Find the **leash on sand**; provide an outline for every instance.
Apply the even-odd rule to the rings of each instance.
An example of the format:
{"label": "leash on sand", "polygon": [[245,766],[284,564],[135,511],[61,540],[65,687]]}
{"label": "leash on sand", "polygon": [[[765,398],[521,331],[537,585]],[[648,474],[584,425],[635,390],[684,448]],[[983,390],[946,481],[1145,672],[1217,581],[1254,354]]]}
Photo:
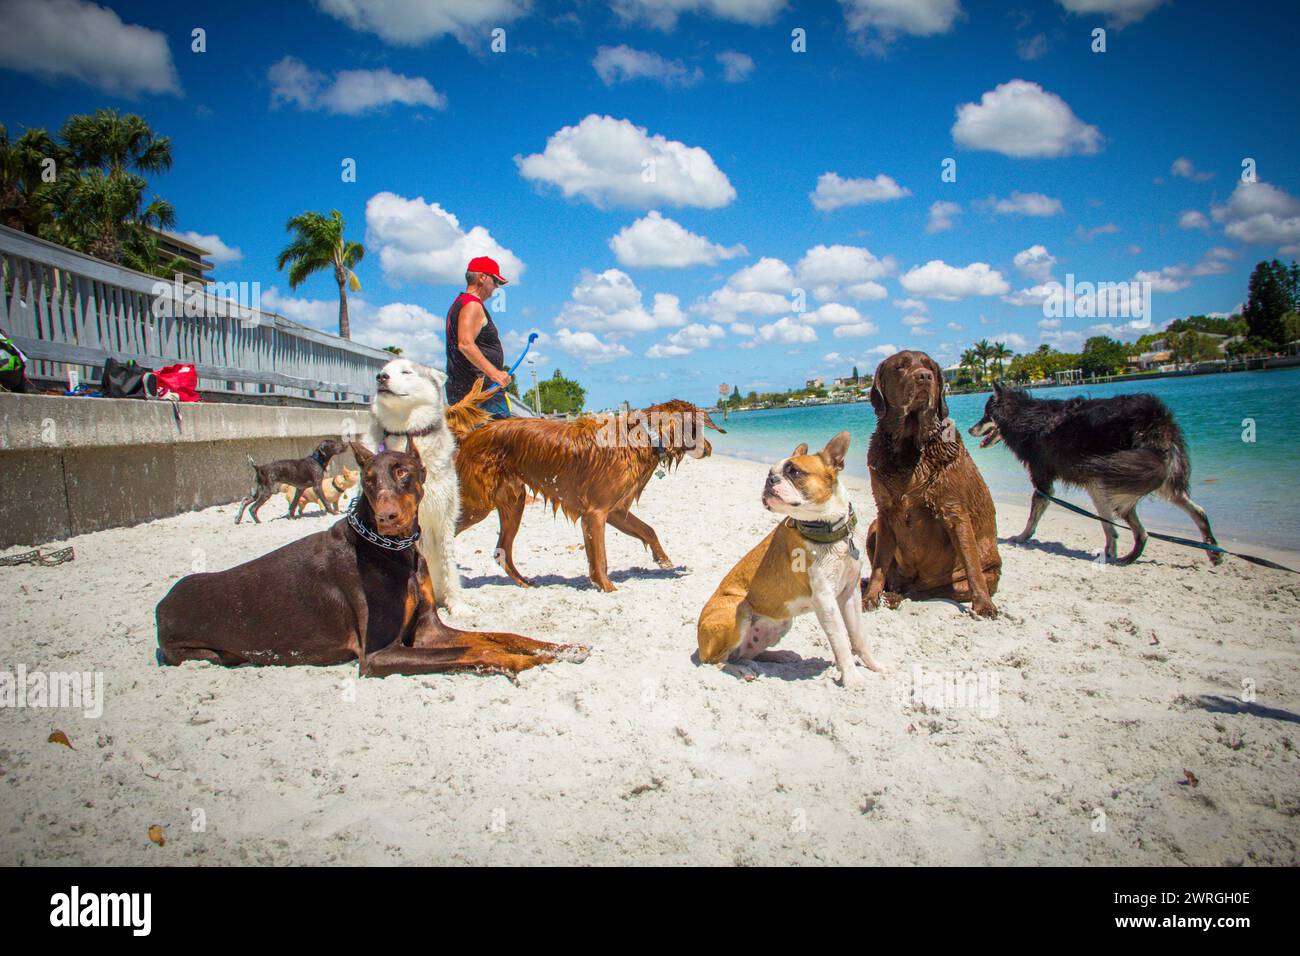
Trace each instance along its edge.
{"label": "leash on sand", "polygon": [[[1148,536],[1159,540],[1231,556],[1263,567],[1300,574],[1293,569],[1260,557],[1228,551],[1220,546],[1152,531],[1147,531]],[[1127,526],[1092,513],[1088,510],[1034,488],[1034,495],[1065,508],[1075,513],[1124,530],[1129,530]]]}
{"label": "leash on sand", "polygon": [[[531,347],[532,343],[538,338],[538,333],[534,332],[529,335],[524,349],[513,365],[507,370],[507,374],[512,377]],[[501,385],[495,385],[484,393],[485,397],[490,396],[493,392],[501,389]],[[505,397],[507,408],[513,414],[508,392],[505,392]]]}

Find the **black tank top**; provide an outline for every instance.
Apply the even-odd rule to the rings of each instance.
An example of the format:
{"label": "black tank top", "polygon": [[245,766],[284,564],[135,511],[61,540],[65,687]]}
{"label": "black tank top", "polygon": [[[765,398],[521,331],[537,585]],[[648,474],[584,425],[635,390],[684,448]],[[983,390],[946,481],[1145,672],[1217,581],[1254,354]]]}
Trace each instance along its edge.
{"label": "black tank top", "polygon": [[[459,350],[459,313],[467,301],[483,302],[471,293],[463,292],[455,300],[447,313],[446,324],[447,375],[446,396],[449,404],[455,404],[469,392],[477,378],[486,376]],[[504,371],[504,354],[499,335],[491,316],[484,304],[484,310],[487,320],[474,341],[486,359],[495,367]],[[491,381],[485,381],[485,387],[492,387]]]}

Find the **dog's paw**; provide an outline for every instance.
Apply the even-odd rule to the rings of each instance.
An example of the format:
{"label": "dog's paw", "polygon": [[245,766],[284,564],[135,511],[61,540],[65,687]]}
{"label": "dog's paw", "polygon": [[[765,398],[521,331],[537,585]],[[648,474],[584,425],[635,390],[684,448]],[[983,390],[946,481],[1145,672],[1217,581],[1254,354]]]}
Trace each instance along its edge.
{"label": "dog's paw", "polygon": [[885,592],[883,596],[883,602],[886,607],[891,610],[896,610],[904,601],[905,597],[902,593],[896,592]]}
{"label": "dog's paw", "polygon": [[997,617],[999,612],[995,604],[990,600],[985,602],[976,602],[972,604],[972,612],[977,616],[988,619],[992,619]]}
{"label": "dog's paw", "polygon": [[666,559],[661,561],[656,561],[657,566],[661,569],[666,570],[673,570],[676,566],[674,562],[670,559]]}
{"label": "dog's paw", "polygon": [[455,617],[461,617],[472,615],[476,610],[474,605],[461,599],[445,601],[440,607],[447,615]]}
{"label": "dog's paw", "polygon": [[855,668],[841,673],[837,681],[846,689],[858,689],[865,688],[869,683],[868,679]]}
{"label": "dog's paw", "polygon": [[553,655],[556,660],[578,664],[587,660],[590,655],[591,649],[589,645],[577,644],[569,644],[565,645],[557,645],[555,650],[546,652]]}

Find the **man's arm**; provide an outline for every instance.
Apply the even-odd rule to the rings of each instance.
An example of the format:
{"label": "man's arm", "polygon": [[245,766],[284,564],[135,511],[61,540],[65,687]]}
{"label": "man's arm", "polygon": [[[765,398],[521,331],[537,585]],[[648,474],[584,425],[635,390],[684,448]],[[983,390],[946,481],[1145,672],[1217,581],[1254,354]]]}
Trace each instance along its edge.
{"label": "man's arm", "polygon": [[505,388],[510,380],[510,376],[490,362],[476,345],[475,340],[487,320],[485,311],[477,301],[467,301],[462,306],[458,316],[458,349],[478,369],[483,372],[488,381]]}

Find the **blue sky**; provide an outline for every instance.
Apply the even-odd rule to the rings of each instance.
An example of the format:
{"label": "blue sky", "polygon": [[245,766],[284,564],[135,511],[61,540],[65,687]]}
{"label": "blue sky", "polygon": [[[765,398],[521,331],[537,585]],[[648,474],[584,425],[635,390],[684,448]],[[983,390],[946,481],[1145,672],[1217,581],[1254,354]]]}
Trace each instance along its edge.
{"label": "blue sky", "polygon": [[[12,133],[104,106],[139,112],[174,141],[174,167],[154,187],[178,209],[178,231],[201,235],[218,254],[217,278],[261,283],[263,306],[328,330],[336,327],[336,287],[323,275],[292,291],[274,263],[289,215],[338,208],[368,250],[353,303],[354,337],[442,365],[442,320],[469,255],[496,254],[513,280],[498,319],[511,358],[534,329],[542,376],[558,367],[587,386],[591,408],[680,397],[707,403],[722,382],[765,391],[873,367],[894,348],[920,347],[948,365],[975,339],[1005,340],[1018,352],[1045,342],[1070,350],[1099,330],[1130,339],[1187,313],[1228,313],[1240,304],[1254,262],[1300,250],[1300,137],[1292,95],[1297,9],[1288,4],[1073,0],[1006,5],[959,0],[784,2],[780,0],[482,0],[325,0],[263,4],[88,3],[83,0],[0,0],[0,64],[1,118]],[[1049,317],[1042,303],[1050,280],[1152,283],[1149,317]],[[193,29],[206,30],[206,52],[192,51]],[[342,181],[343,160],[356,160],[356,182]],[[504,29],[505,52],[491,51],[493,29]],[[1105,52],[1093,52],[1095,29],[1105,29]],[[1253,159],[1255,182],[1242,181],[1244,159]],[[942,179],[945,159],[955,160],[955,182]]]}

